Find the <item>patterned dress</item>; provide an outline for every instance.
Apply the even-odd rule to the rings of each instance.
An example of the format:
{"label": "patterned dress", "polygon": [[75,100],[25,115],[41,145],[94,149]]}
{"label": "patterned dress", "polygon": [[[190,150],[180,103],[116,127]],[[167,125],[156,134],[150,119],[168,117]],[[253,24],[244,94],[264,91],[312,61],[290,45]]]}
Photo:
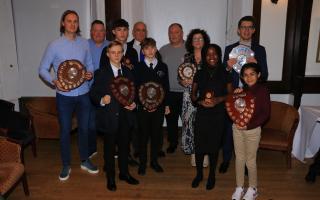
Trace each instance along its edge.
{"label": "patterned dress", "polygon": [[[192,154],[195,152],[194,147],[194,124],[196,111],[196,107],[194,107],[192,103],[191,96],[192,85],[189,86],[184,88],[183,96],[181,120],[182,120],[182,138],[181,147],[184,153],[187,154]],[[201,62],[197,65],[193,54],[187,53],[184,58],[184,62],[194,63],[199,71],[201,64]]]}

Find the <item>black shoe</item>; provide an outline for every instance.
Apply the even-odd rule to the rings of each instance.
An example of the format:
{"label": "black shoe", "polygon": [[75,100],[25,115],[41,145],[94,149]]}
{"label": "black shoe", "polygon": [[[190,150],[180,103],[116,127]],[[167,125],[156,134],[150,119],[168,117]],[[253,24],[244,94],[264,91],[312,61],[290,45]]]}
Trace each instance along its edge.
{"label": "black shoe", "polygon": [[138,174],[144,176],[146,173],[146,167],[142,166],[139,166],[138,170]]}
{"label": "black shoe", "polygon": [[163,168],[156,162],[151,162],[150,166],[151,166],[152,169],[156,172],[164,172]]}
{"label": "black shoe", "polygon": [[310,168],[308,173],[307,174],[305,178],[306,182],[310,183],[314,183],[316,180],[317,173],[316,170]]}
{"label": "black shoe", "polygon": [[114,179],[107,179],[107,189],[111,191],[116,191],[116,184]]}
{"label": "black shoe", "polygon": [[202,176],[197,176],[193,179],[192,184],[192,188],[196,188],[200,185],[199,184],[202,180],[203,179]]}
{"label": "black shoe", "polygon": [[229,166],[229,162],[222,162],[219,168],[219,173],[226,173],[228,169]]}
{"label": "black shoe", "polygon": [[215,178],[208,178],[206,186],[206,189],[209,190],[213,189],[215,186]]}
{"label": "black shoe", "polygon": [[130,156],[132,155],[129,155],[128,158],[128,164],[131,166],[139,166],[139,163]]}
{"label": "black shoe", "polygon": [[165,155],[164,151],[160,150],[158,153],[158,157],[165,157]]}
{"label": "black shoe", "polygon": [[135,185],[139,184],[139,181],[130,175],[131,174],[123,175],[119,174],[119,179],[127,182],[128,184]]}
{"label": "black shoe", "polygon": [[177,147],[178,146],[174,146],[170,145],[167,149],[167,153],[170,153],[168,154],[174,153]]}

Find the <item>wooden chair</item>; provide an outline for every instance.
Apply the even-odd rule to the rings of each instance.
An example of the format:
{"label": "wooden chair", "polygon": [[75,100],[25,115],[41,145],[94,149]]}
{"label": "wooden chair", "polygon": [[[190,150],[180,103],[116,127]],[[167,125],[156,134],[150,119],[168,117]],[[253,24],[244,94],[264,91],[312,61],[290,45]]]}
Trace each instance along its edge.
{"label": "wooden chair", "polygon": [[33,154],[35,158],[37,156],[36,145],[36,137],[34,133],[33,128],[32,122],[29,116],[25,114],[19,112],[13,111],[6,113],[6,119],[3,123],[3,125],[0,131],[0,136],[6,137],[9,140],[16,143],[20,144],[22,148],[22,153],[21,158],[23,163],[25,162],[24,157],[24,149],[31,145]]}
{"label": "wooden chair", "polygon": [[269,121],[262,128],[260,144],[259,145],[260,149],[265,149],[284,152],[286,154],[286,158],[287,168],[291,169],[291,155],[293,139],[299,120],[299,114],[297,110],[292,106],[281,102],[271,101],[271,113]]}
{"label": "wooden chair", "polygon": [[29,196],[29,191],[27,181],[26,174],[24,166],[21,161],[21,146],[18,144],[9,141],[5,138],[0,138],[0,164],[1,162],[0,169],[0,196],[7,197],[20,182],[24,183],[23,184],[24,191],[26,196]]}

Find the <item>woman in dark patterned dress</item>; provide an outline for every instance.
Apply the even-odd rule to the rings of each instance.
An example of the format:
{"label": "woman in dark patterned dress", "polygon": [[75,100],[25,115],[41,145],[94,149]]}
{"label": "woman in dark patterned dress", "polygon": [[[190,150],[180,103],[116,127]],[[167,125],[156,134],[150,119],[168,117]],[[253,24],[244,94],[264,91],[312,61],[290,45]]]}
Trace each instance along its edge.
{"label": "woman in dark patterned dress", "polygon": [[[185,154],[191,154],[191,165],[195,167],[194,142],[194,118],[196,110],[192,103],[190,96],[191,93],[192,81],[181,80],[181,84],[185,87],[183,94],[182,115],[182,149]],[[210,43],[210,39],[205,30],[197,29],[192,29],[188,35],[187,40],[185,45],[188,52],[185,56],[184,63],[193,63],[197,69],[200,69],[201,63],[201,52],[202,48]],[[209,162],[205,162],[204,164],[205,168]]]}

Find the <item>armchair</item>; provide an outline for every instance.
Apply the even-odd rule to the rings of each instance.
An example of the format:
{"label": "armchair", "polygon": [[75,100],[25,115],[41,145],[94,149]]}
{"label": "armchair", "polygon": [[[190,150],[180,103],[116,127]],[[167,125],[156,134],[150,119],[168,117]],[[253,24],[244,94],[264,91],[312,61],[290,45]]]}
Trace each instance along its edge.
{"label": "armchair", "polygon": [[11,142],[4,138],[0,138],[0,164],[1,162],[0,169],[0,196],[7,197],[20,182],[22,182],[24,190],[26,196],[29,196],[29,192],[26,175],[25,171],[24,166],[21,161],[21,149],[20,145],[15,143]]}
{"label": "armchair", "polygon": [[271,112],[269,121],[262,128],[260,144],[259,145],[260,149],[265,149],[284,152],[286,154],[286,158],[287,168],[291,168],[291,156],[292,146],[294,134],[298,125],[299,119],[299,114],[297,110],[292,106],[281,102],[271,101]]}
{"label": "armchair", "polygon": [[[38,138],[54,139],[58,139],[60,136],[58,117],[58,115],[56,107],[56,98],[54,97],[35,97],[30,99],[25,102],[26,107],[30,115],[31,115],[35,133]],[[72,122],[72,130],[76,129],[77,125],[77,123],[75,117],[73,117]]]}

